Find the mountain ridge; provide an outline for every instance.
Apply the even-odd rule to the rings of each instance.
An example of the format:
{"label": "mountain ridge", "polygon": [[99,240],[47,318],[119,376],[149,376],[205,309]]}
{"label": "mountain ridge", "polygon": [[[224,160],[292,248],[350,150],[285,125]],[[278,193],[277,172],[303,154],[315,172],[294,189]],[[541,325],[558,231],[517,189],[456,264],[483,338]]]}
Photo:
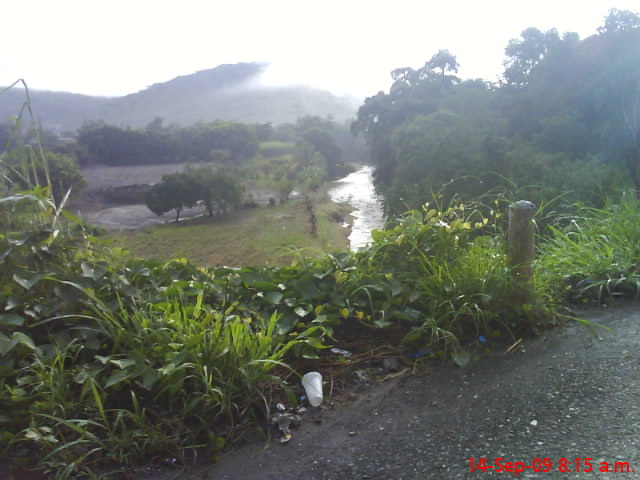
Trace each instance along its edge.
{"label": "mountain ridge", "polygon": [[[98,121],[122,127],[144,127],[156,118],[161,118],[168,124],[174,123],[186,126],[202,121],[224,120],[251,123],[289,123],[304,115],[330,116],[338,121],[345,121],[354,117],[360,101],[352,97],[339,97],[328,91],[304,85],[282,86],[269,86],[260,84],[260,77],[269,64],[254,62],[248,63],[226,64],[173,78],[165,82],[154,83],[141,91],[118,97],[107,97],[41,90],[29,90],[34,115],[45,129],[61,132],[78,130],[85,122]],[[19,113],[27,98],[23,89],[13,88],[0,95],[0,122]]]}

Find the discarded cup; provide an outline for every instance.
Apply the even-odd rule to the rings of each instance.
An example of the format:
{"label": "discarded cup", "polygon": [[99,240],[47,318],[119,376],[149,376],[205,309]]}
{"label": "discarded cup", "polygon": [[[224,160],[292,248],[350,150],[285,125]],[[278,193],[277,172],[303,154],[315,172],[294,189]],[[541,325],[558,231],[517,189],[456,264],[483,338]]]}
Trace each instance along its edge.
{"label": "discarded cup", "polygon": [[305,390],[307,398],[310,404],[314,407],[318,407],[322,403],[323,399],[322,376],[319,372],[313,371],[305,374],[302,378],[302,384]]}

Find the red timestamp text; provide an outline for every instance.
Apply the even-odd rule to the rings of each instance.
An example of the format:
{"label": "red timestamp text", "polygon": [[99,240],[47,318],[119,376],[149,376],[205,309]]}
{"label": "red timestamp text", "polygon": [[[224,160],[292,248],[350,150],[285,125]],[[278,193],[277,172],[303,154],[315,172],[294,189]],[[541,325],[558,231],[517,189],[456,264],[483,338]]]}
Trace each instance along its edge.
{"label": "red timestamp text", "polygon": [[471,458],[468,459],[470,472],[479,472],[490,471],[511,473],[516,476],[523,472],[530,471],[538,473],[556,472],[565,473],[587,472],[604,473],[634,473],[635,471],[629,461],[616,461],[612,462],[600,461],[594,461],[592,457],[570,458],[559,458],[555,459],[547,458],[533,458],[530,462],[518,461],[509,461],[501,457],[490,459],[482,457],[477,459]]}

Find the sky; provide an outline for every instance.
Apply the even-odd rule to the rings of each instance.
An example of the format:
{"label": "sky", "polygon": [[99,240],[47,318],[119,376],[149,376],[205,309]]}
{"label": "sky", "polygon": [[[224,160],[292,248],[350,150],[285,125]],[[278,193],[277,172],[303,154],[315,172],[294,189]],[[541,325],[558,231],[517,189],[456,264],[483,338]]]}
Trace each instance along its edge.
{"label": "sky", "polygon": [[227,63],[259,61],[272,63],[263,80],[270,84],[307,84],[362,98],[390,88],[390,70],[400,67],[419,68],[440,49],[447,49],[458,58],[460,77],[495,81],[503,70],[504,50],[510,40],[529,27],[579,33],[581,38],[594,34],[611,8],[639,11],[638,0],[444,0],[437,2],[426,0],[78,0],[5,0],[1,9],[0,26],[0,85],[9,85],[18,79],[23,78],[30,88],[107,96],[119,96],[137,92],[153,84]]}

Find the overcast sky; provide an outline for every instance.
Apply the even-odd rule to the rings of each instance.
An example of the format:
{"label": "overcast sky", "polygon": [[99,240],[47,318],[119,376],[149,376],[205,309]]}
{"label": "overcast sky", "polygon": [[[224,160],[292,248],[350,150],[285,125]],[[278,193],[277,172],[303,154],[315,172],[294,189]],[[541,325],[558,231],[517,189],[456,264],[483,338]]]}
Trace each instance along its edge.
{"label": "overcast sky", "polygon": [[581,39],[595,33],[611,7],[639,11],[638,0],[476,0],[470,1],[388,0],[15,0],[5,0],[0,11],[0,86],[24,77],[30,88],[113,96],[134,93],[152,84],[226,63],[268,61],[274,65],[268,76],[271,82],[305,83],[363,97],[389,88],[391,69],[405,66],[420,68],[438,49],[447,49],[458,57],[461,77],[495,80],[502,71],[503,52],[510,38],[517,38],[526,27],[579,32]]}

